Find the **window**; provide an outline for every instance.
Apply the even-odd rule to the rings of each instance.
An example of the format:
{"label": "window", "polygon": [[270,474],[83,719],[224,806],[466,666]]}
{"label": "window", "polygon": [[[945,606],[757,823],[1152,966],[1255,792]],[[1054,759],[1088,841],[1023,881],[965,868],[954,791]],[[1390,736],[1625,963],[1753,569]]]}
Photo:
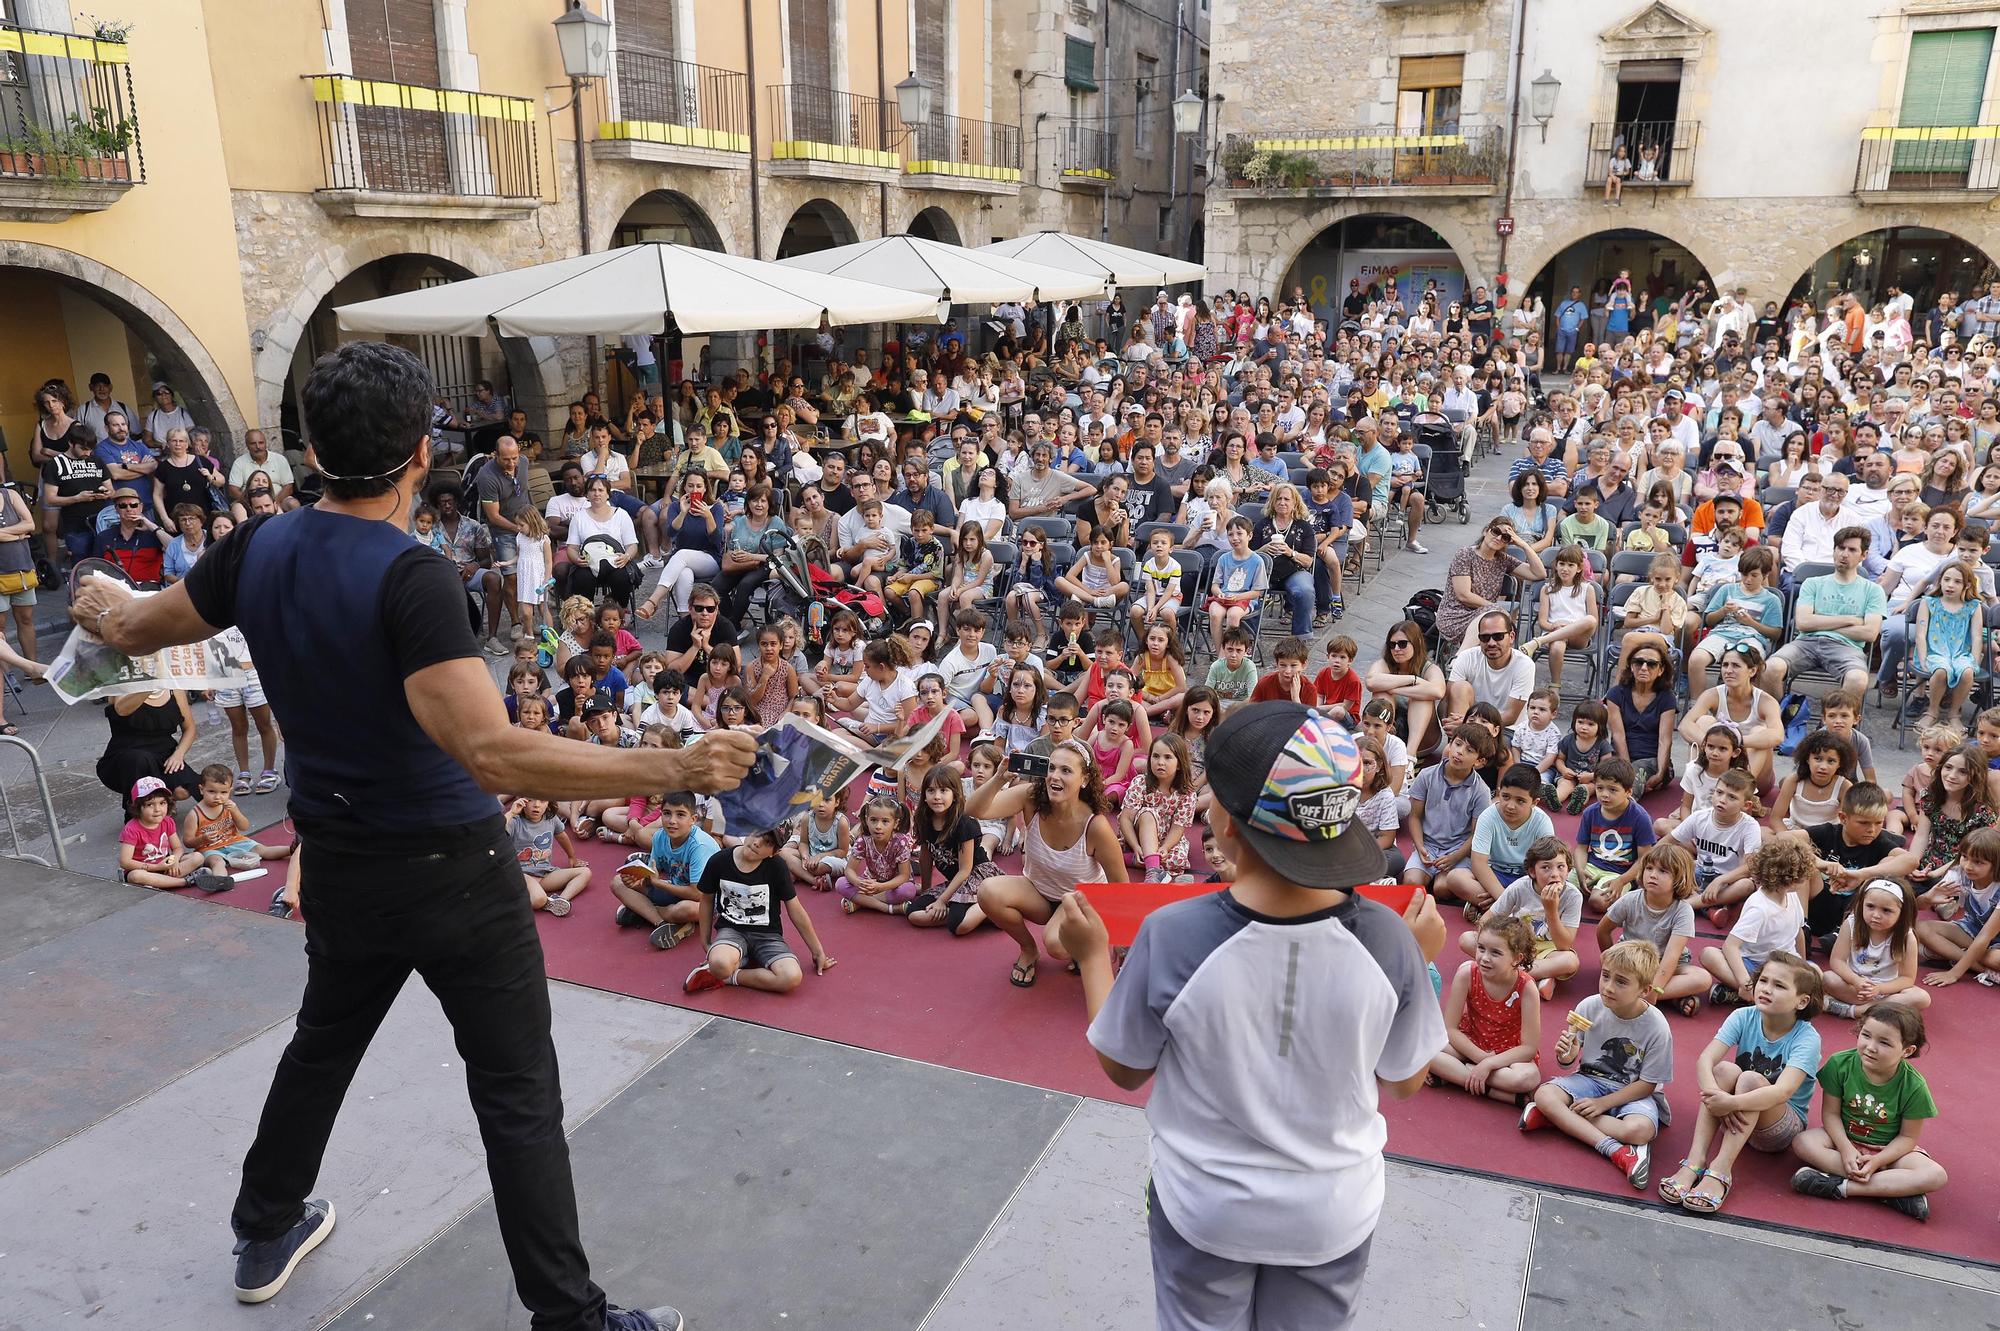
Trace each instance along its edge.
{"label": "window", "polygon": [[1172,240],[1173,220],[1174,210],[1172,205],[1159,205],[1156,234],[1158,243],[1165,245],[1170,244]]}
{"label": "window", "polygon": [[1158,59],[1140,54],[1135,61],[1134,106],[1135,111],[1133,145],[1135,152],[1143,155],[1150,154],[1153,142],[1154,127],[1153,123],[1163,107],[1163,100],[1158,94]]}
{"label": "window", "polygon": [[1463,76],[1463,54],[1402,58],[1399,66],[1396,129],[1407,134],[1456,133],[1459,125]]}
{"label": "window", "polygon": [[1095,46],[1093,42],[1075,37],[1065,37],[1065,83],[1069,88],[1095,92],[1098,87],[1095,74]]}
{"label": "window", "polygon": [[[1905,127],[1961,127],[1981,124],[1984,88],[1995,35],[1991,28],[1912,33],[1898,124]],[[1974,144],[1970,141],[1919,141],[1897,142],[1892,170],[1897,172],[1952,175],[1965,173],[1972,165]]]}

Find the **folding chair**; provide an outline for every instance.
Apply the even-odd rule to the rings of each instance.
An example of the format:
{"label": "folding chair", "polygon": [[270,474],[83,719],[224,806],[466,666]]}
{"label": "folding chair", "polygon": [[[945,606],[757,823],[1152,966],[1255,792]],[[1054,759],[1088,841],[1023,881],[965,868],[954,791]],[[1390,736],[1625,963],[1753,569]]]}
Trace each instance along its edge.
{"label": "folding chair", "polygon": [[[968,607],[987,614],[995,637],[999,636],[997,630],[1003,627],[1005,600],[1019,562],[1019,547],[1014,541],[995,540],[988,543],[987,548],[993,557],[995,565],[991,595],[975,599]],[[937,636],[941,641],[953,632],[951,625],[939,624]]]}

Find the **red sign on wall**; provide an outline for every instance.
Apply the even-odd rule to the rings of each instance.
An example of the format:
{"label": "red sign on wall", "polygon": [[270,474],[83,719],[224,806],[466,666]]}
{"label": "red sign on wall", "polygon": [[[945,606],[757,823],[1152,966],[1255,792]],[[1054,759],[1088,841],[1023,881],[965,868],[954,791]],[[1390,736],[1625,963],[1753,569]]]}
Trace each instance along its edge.
{"label": "red sign on wall", "polygon": [[1496,234],[1503,236],[1511,235],[1514,231],[1515,219],[1511,216],[1502,216],[1495,219],[1495,226]]}

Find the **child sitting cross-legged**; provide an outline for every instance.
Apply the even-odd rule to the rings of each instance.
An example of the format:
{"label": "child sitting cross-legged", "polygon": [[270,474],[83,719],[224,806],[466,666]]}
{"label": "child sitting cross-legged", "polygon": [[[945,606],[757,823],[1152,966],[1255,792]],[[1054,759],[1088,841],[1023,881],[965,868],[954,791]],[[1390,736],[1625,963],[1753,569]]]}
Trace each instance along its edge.
{"label": "child sitting cross-legged", "polygon": [[1197,801],[1188,749],[1180,737],[1168,731],[1154,738],[1143,767],[1127,786],[1117,819],[1126,848],[1140,861],[1146,882],[1174,881],[1189,871],[1189,834],[1196,817]]}
{"label": "child sitting cross-legged", "polygon": [[1462,724],[1454,730],[1444,745],[1443,761],[1421,771],[1410,787],[1409,833],[1416,853],[1404,870],[1403,881],[1426,886],[1436,877],[1442,892],[1455,876],[1462,885],[1470,882],[1471,872],[1455,873],[1470,851],[1476,822],[1491,800],[1486,786],[1478,777],[1478,765],[1492,756],[1497,744],[1491,734],[1478,724]]}
{"label": "child sitting cross-legged", "polygon": [[1695,1075],[1702,1094],[1688,1155],[1674,1174],[1660,1181],[1658,1192],[1664,1201],[1703,1215],[1721,1210],[1733,1188],[1733,1165],[1744,1146],[1767,1153],[1784,1152],[1806,1127],[1815,1075],[1820,1063],[1821,1040],[1810,1020],[1821,1011],[1822,983],[1818,970],[1788,950],[1771,953],[1755,978],[1753,1006],[1731,1013],[1699,1057]]}
{"label": "child sitting cross-legged", "polygon": [[845,873],[836,878],[835,891],[842,897],[842,910],[849,915],[862,908],[893,915],[908,914],[908,903],[917,895],[919,886],[913,871],[914,841],[905,828],[906,810],[894,797],[877,796],[868,800],[860,812],[864,834],[852,843]]}
{"label": "child sitting cross-legged", "polygon": [[1790,1180],[1794,1192],[1831,1199],[1872,1198],[1922,1222],[1929,1217],[1928,1195],[1947,1183],[1946,1171],[1918,1143],[1923,1121],[1936,1115],[1936,1106],[1923,1076],[1910,1063],[1926,1046],[1923,1016],[1910,1006],[1887,1002],[1868,1009],[1858,1027],[1855,1048],[1832,1055],[1816,1077],[1823,1093],[1822,1126],[1802,1132],[1792,1143],[1793,1154],[1805,1163]]}
{"label": "child sitting cross-legged", "polygon": [[794,879],[817,891],[830,891],[835,877],[844,870],[851,839],[850,827],[839,798],[816,794],[810,810],[796,819],[795,830],[781,854]]}
{"label": "child sitting cross-legged", "polygon": [[1659,1131],[1663,1090],[1673,1075],[1672,1038],[1664,1016],[1645,997],[1659,966],[1659,955],[1649,943],[1634,939],[1617,943],[1601,957],[1599,992],[1578,1003],[1554,1049],[1558,1066],[1578,1070],[1542,1083],[1520,1116],[1521,1131],[1532,1131],[1551,1124],[1597,1151],[1616,1166],[1635,1189],[1644,1190],[1650,1178],[1650,1145]]}
{"label": "child sitting cross-legged", "polygon": [[1695,1017],[1712,980],[1708,973],[1694,964],[1687,948],[1697,927],[1689,899],[1695,892],[1692,856],[1677,844],[1657,844],[1647,849],[1639,861],[1638,890],[1622,894],[1597,924],[1596,935],[1600,950],[1609,950],[1619,930],[1625,938],[1644,940],[1655,947],[1662,959],[1648,989],[1654,1003],[1675,1003],[1682,1016]]}
{"label": "child sitting cross-legged", "polygon": [[836,964],[821,942],[792,885],[790,874],[778,854],[789,837],[789,827],[751,833],[734,846],[710,857],[698,881],[700,931],[709,941],[707,962],[691,971],[684,981],[684,991],[691,994],[728,985],[789,994],[802,982],[803,972],[794,952],[784,939],[780,908],[788,915],[810,950],[817,974],[823,974]]}
{"label": "child sitting cross-legged", "polygon": [[[1491,907],[1507,885],[1533,870],[1533,850],[1555,835],[1550,815],[1536,806],[1542,783],[1540,773],[1526,763],[1513,763],[1499,775],[1491,804],[1477,817],[1467,865],[1447,875],[1439,889],[1464,898],[1467,921],[1476,924],[1479,913]],[[1561,855],[1561,870],[1566,874],[1571,866],[1566,852]],[[1582,901],[1580,892],[1576,901],[1579,921]],[[1538,980],[1547,974],[1537,967]],[[1574,973],[1574,964],[1565,974]]]}
{"label": "child sitting cross-legged", "polygon": [[[1555,981],[1574,976],[1581,965],[1574,945],[1582,917],[1583,895],[1569,880],[1571,861],[1568,847],[1551,833],[1534,841],[1526,852],[1522,876],[1513,879],[1488,908],[1485,915],[1521,919],[1529,925],[1533,937],[1528,973],[1544,1000],[1553,997]],[[1474,956],[1478,935],[1469,931],[1460,937],[1461,950]],[[1511,794],[1519,793],[1515,787],[1502,787]]]}
{"label": "child sitting cross-legged", "polygon": [[1955,886],[1957,912],[1950,920],[1921,920],[1917,925],[1917,936],[1925,951],[1951,964],[1948,969],[1927,976],[1924,983],[1931,987],[1949,987],[1973,972],[1981,984],[2000,988],[2000,828],[1987,827],[1971,834],[1960,844],[1957,868],[1950,881]]}
{"label": "child sitting cross-legged", "polygon": [[980,824],[965,813],[966,791],[955,764],[940,764],[926,772],[914,818],[918,890],[908,907],[907,918],[912,925],[923,927],[943,926],[957,936],[971,935],[986,919],[978,903],[978,886],[999,871],[983,844]]}
{"label": "child sitting cross-legged", "polygon": [[[531,907],[555,917],[568,916],[573,898],[589,885],[592,870],[579,859],[566,826],[547,799],[522,797],[512,802],[505,823],[527,886]],[[565,868],[556,866],[552,850],[559,844],[570,862]]]}
{"label": "child sitting cross-legged", "polygon": [[1823,978],[1827,996],[1825,1006],[1832,1015],[1852,1018],[1878,1002],[1904,1004],[1921,1009],[1930,1003],[1928,988],[1917,983],[1918,946],[1914,938],[1916,905],[1913,891],[1902,880],[1878,878],[1865,883],[1852,897],[1851,909],[1840,925]]}
{"label": "child sitting cross-legged", "polygon": [[1710,793],[1710,805],[1678,823],[1670,839],[1691,848],[1696,863],[1697,905],[1709,912],[1710,920],[1719,927],[1730,927],[1740,904],[1750,897],[1754,889],[1749,877],[1749,856],[1764,843],[1757,819],[1761,814],[1754,778],[1743,768],[1729,768],[1718,777]]}
{"label": "child sitting cross-legged", "polygon": [[1535,938],[1524,918],[1489,913],[1471,937],[1471,959],[1460,966],[1443,1000],[1448,1047],[1432,1058],[1432,1077],[1472,1093],[1520,1106],[1541,1081],[1538,1053],[1541,1035],[1540,1001],[1535,985],[1525,970]]}
{"label": "child sitting cross-legged", "polygon": [[146,776],[134,783],[129,801],[130,817],[120,834],[119,865],[123,881],[136,885],[157,888],[195,887],[206,892],[221,892],[233,886],[232,877],[205,869],[201,853],[187,850],[172,822],[172,797],[165,783],[157,777]]}
{"label": "child sitting cross-legged", "polygon": [[1700,960],[1715,982],[1710,992],[1710,1002],[1719,1005],[1736,999],[1746,1003],[1754,1002],[1754,977],[1769,956],[1799,948],[1804,920],[1804,899],[1815,868],[1809,852],[1796,841],[1783,840],[1759,847],[1744,863],[1745,880],[1752,888],[1722,948],[1706,947]]}
{"label": "child sitting cross-legged", "polygon": [[720,850],[710,833],[697,826],[697,798],[691,791],[668,792],[662,803],[659,829],[654,835],[649,855],[634,855],[611,880],[610,890],[620,903],[613,920],[621,927],[651,927],[650,944],[666,951],[691,933],[701,914],[698,887],[706,862]]}
{"label": "child sitting cross-legged", "polygon": [[232,869],[253,869],[263,860],[283,859],[291,855],[291,847],[260,844],[249,836],[250,820],[232,798],[232,773],[225,764],[212,764],[202,769],[199,800],[192,806],[183,820],[182,835],[186,848],[202,855],[205,868],[220,876]]}

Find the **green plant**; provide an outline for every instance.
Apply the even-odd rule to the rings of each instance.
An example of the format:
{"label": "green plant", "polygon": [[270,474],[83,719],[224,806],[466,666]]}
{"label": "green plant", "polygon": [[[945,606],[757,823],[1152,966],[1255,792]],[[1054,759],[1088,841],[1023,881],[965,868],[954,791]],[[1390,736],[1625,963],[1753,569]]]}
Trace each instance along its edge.
{"label": "green plant", "polygon": [[1281,181],[1287,188],[1305,188],[1311,184],[1317,173],[1317,163],[1311,155],[1301,154],[1284,154],[1279,171]]}
{"label": "green plant", "polygon": [[1248,178],[1246,168],[1257,152],[1250,140],[1232,137],[1221,155],[1221,164],[1225,177],[1232,180]]}
{"label": "green plant", "polygon": [[130,119],[123,118],[113,121],[108,108],[98,107],[92,110],[88,121],[73,113],[69,118],[69,135],[82,145],[90,155],[101,157],[122,156],[130,146],[136,128]]}
{"label": "green plant", "polygon": [[97,19],[87,15],[78,15],[79,23],[88,23],[93,37],[99,41],[122,43],[126,41],[134,27],[132,20]]}
{"label": "green plant", "polygon": [[32,124],[27,127],[26,153],[41,157],[45,174],[62,183],[75,183],[83,178],[79,159],[90,154],[80,135],[73,129],[57,130],[45,125]]}

